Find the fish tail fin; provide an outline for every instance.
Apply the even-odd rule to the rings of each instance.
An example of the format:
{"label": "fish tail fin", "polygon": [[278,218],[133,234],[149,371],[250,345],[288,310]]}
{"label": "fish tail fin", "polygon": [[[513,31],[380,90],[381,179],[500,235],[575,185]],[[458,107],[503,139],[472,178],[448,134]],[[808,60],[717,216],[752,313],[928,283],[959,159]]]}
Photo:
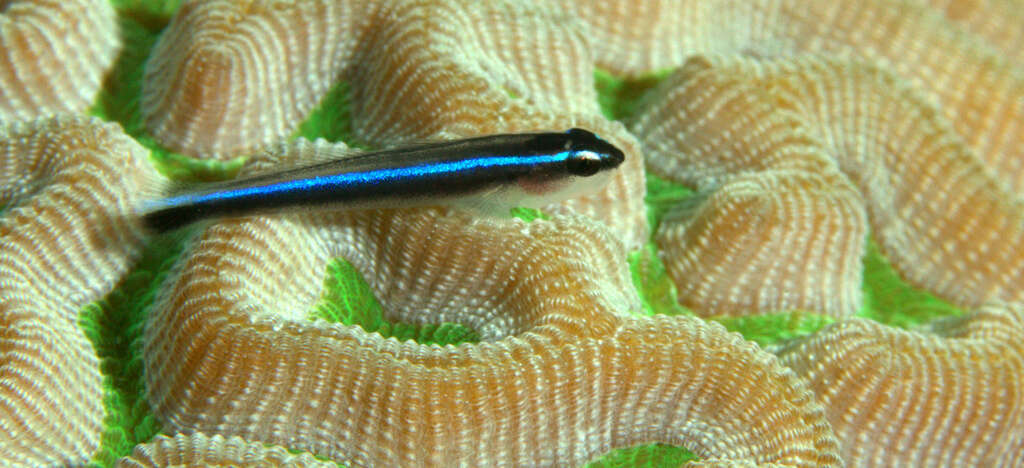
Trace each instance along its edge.
{"label": "fish tail fin", "polygon": [[201,211],[192,206],[179,196],[188,193],[201,184],[194,182],[168,181],[164,180],[159,186],[146,191],[147,195],[135,210],[135,214],[145,229],[152,234],[163,234],[177,229],[203,218]]}
{"label": "fish tail fin", "polygon": [[148,231],[154,234],[161,234],[176,230],[193,222],[200,218],[187,207],[177,206],[145,209],[141,211],[140,218],[144,228]]}

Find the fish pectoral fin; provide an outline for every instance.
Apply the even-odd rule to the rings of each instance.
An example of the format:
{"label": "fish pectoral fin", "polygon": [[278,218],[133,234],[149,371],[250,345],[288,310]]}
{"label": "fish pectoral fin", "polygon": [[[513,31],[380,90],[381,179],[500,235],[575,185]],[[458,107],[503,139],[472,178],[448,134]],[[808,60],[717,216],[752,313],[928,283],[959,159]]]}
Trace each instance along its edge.
{"label": "fish pectoral fin", "polygon": [[486,217],[499,218],[503,219],[512,217],[512,209],[518,206],[518,199],[511,190],[503,187],[496,187],[473,195],[457,198],[449,204],[454,207],[482,217]]}

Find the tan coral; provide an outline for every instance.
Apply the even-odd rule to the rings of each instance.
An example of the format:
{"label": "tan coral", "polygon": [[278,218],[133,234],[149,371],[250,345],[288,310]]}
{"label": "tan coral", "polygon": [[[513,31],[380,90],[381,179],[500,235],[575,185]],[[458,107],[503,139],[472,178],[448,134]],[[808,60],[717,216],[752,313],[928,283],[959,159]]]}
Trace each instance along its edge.
{"label": "tan coral", "polygon": [[[648,116],[640,119],[637,129],[648,148],[653,169],[696,185],[718,180],[729,181],[729,173],[745,174],[783,166],[806,166],[804,153],[791,150],[795,142],[816,144],[818,153],[829,155],[860,189],[875,237],[900,272],[913,283],[963,305],[976,306],[991,300],[1016,301],[1024,297],[1024,207],[998,183],[932,106],[884,70],[856,61],[812,57],[762,62],[738,59],[714,65],[706,59],[697,59],[667,81],[654,98]],[[687,271],[675,270],[672,275],[683,284],[702,282]],[[738,117],[735,101],[741,101],[750,114]],[[851,208],[834,205],[834,212],[849,212]],[[750,260],[742,255],[731,260],[741,264]],[[883,123],[871,119],[884,115]],[[859,245],[860,239],[847,239]]]}
{"label": "tan coral", "polygon": [[703,315],[743,315],[801,308],[835,316],[851,315],[861,307],[861,262],[868,225],[860,195],[794,113],[779,107],[775,97],[748,82],[746,75],[718,72],[704,59],[694,59],[650,94],[633,128],[647,150],[649,168],[659,175],[698,187],[704,194],[664,219],[657,236],[662,258],[679,291],[679,301]]}
{"label": "tan coral", "polygon": [[681,303],[703,315],[747,315],[762,312],[798,309],[838,316],[854,314],[861,304],[861,261],[867,225],[860,199],[845,180],[800,171],[778,170],[732,177],[695,206],[687,207],[665,218],[657,236],[661,256],[677,285]]}
{"label": "tan coral", "polygon": [[[834,155],[841,169],[859,186],[864,197],[875,237],[901,274],[911,282],[959,304],[975,307],[993,300],[1024,301],[1024,206],[1001,184],[974,151],[965,144],[936,108],[885,70],[854,61],[808,57],[792,61],[773,62],[761,68],[754,64],[739,65],[723,73],[750,73],[756,86],[771,90],[781,102],[806,115],[809,130],[824,143],[827,152]],[[882,122],[871,122],[862,116],[885,116]]]}
{"label": "tan coral", "polygon": [[[625,313],[640,307],[624,261],[624,250],[603,229],[581,217],[532,222],[473,219],[458,212],[426,211],[378,211],[228,220],[212,226],[196,238],[146,324],[144,353],[149,401],[159,417],[173,430],[219,433],[301,449],[357,466],[441,465],[578,465],[612,448],[657,441],[685,445],[709,459],[788,463],[797,466],[837,465],[834,442],[817,406],[801,382],[756,346],[694,318],[633,318]],[[414,323],[460,322],[478,331],[484,342],[442,348],[382,338],[356,327],[305,320],[308,309],[317,299],[326,262],[343,255],[365,276],[391,319]],[[304,161],[323,144],[299,143],[295,149]]]}
{"label": "tan coral", "polygon": [[497,133],[586,127],[626,151],[626,161],[605,189],[593,196],[578,198],[550,210],[560,211],[567,208],[601,220],[615,230],[632,249],[642,244],[647,237],[643,200],[645,186],[642,159],[637,142],[619,123],[609,121],[599,114],[594,88],[592,62],[588,45],[567,10],[554,10],[539,2],[504,1],[488,2],[445,1],[402,1],[381,12],[381,18],[368,34],[359,57],[362,65],[353,73],[352,114],[354,131],[362,138],[378,143],[414,138],[452,138]]}
{"label": "tan coral", "polygon": [[[484,2],[445,0],[391,2],[384,6],[353,7],[338,1],[305,2],[285,5],[263,0],[242,5],[237,2],[191,2],[183,6],[155,49],[148,67],[142,109],[155,136],[175,149],[198,154],[225,157],[260,148],[285,137],[338,77],[352,81],[352,124],[360,139],[380,146],[411,139],[446,139],[494,133],[586,127],[626,150],[628,159],[604,191],[548,210],[571,210],[601,219],[622,234],[629,246],[638,246],[647,238],[643,210],[644,174],[636,141],[618,124],[601,117],[596,101],[590,52],[585,39],[567,11],[553,10],[541,3],[512,1]],[[271,43],[282,49],[265,57],[262,43]],[[278,57],[301,62],[301,67],[284,64]],[[322,57],[322,61],[299,60],[307,56]]]}
{"label": "tan coral", "polygon": [[318,460],[308,453],[292,454],[280,446],[268,447],[260,443],[247,441],[239,437],[226,438],[220,435],[211,436],[200,433],[187,435],[178,433],[172,437],[159,435],[149,442],[136,446],[130,456],[123,458],[116,463],[117,468],[153,468],[187,466],[230,466],[292,468],[335,468],[337,464]]}
{"label": "tan coral", "polygon": [[465,136],[536,129],[537,121],[551,125],[559,121],[599,117],[593,78],[593,60],[580,24],[574,20],[569,10],[551,8],[545,2],[500,0],[491,2],[474,2],[466,0],[411,0],[394,2],[380,14],[360,48],[360,62],[365,64],[353,71],[352,109],[354,130],[360,137],[375,142],[397,141],[443,134]]}
{"label": "tan coral", "polygon": [[841,440],[844,459],[850,467],[890,466],[971,466],[1010,467],[1024,464],[1024,392],[1019,384],[1024,378],[1024,308],[1019,304],[985,306],[973,314],[934,325],[931,330],[905,331],[862,319],[839,322],[780,351],[782,361],[810,381]]}
{"label": "tan coral", "polygon": [[1020,0],[918,0],[943,12],[946,17],[953,22],[962,26],[965,30],[983,37],[987,42],[997,48],[1002,56],[1018,67],[1024,66],[1024,48],[1020,47],[1024,40],[1024,3]]}
{"label": "tan coral", "polygon": [[253,151],[288,135],[338,78],[341,71],[350,64],[355,46],[366,22],[371,19],[374,1],[352,2],[333,0],[295,1],[277,0],[195,0],[184,2],[154,48],[146,65],[140,106],[147,127],[160,142],[171,149],[189,154],[228,157]]}
{"label": "tan coral", "polygon": [[[678,66],[696,54],[746,55],[768,57],[789,56],[802,53],[828,53],[840,57],[855,57],[888,67],[911,82],[937,104],[962,137],[1016,193],[1024,193],[1024,75],[981,38],[965,34],[939,11],[922,5],[922,0],[870,0],[858,2],[856,9],[841,1],[765,0],[734,0],[696,1],[656,0],[607,2],[594,0],[575,9],[594,39],[596,63],[617,73],[642,74]],[[576,2],[561,1],[565,7]]]}
{"label": "tan coral", "polygon": [[185,2],[155,48],[146,69],[142,107],[149,129],[166,145],[189,154],[228,157],[258,149],[285,137],[339,78],[353,80],[355,125],[363,139],[379,143],[402,138],[435,136],[441,129],[450,129],[449,120],[478,124],[462,134],[466,136],[502,130],[501,122],[530,107],[557,104],[566,112],[597,111],[588,50],[578,28],[572,28],[568,12],[555,12],[533,2],[400,1],[376,2],[252,0]]}
{"label": "tan coral", "polygon": [[100,87],[104,76],[113,63],[120,46],[113,6],[106,0],[14,0],[0,3],[0,121],[21,120],[83,110],[90,104]]}
{"label": "tan coral", "polygon": [[25,465],[85,463],[99,445],[103,414],[101,378],[97,356],[78,325],[78,310],[108,292],[124,273],[141,244],[141,234],[131,216],[131,210],[141,195],[159,179],[147,162],[148,153],[114,125],[87,118],[56,118],[0,126],[0,203],[8,205],[0,218],[0,423],[5,435],[0,441],[0,460]]}

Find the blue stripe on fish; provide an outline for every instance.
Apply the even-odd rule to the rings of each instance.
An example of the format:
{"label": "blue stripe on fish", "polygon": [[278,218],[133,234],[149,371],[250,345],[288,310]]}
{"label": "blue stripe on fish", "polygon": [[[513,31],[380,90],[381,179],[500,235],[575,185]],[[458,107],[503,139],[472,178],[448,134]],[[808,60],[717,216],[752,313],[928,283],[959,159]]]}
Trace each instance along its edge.
{"label": "blue stripe on fish", "polygon": [[578,180],[616,167],[625,159],[623,153],[616,147],[585,130],[573,129],[563,133],[530,133],[497,135],[424,144],[356,154],[317,164],[209,185],[151,202],[143,211],[143,221],[154,231],[167,231],[202,219],[280,211],[291,208],[324,208],[345,209],[429,205],[466,201],[475,196],[497,198],[485,201],[508,209],[520,204],[535,205],[555,201],[553,197],[560,193],[569,193]]}

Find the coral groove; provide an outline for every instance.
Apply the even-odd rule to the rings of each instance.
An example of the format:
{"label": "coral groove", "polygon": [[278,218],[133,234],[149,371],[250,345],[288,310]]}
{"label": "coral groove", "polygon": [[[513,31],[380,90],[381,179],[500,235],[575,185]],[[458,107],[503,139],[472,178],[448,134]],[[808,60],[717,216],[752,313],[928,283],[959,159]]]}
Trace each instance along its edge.
{"label": "coral groove", "polygon": [[104,76],[113,63],[121,45],[118,35],[113,6],[106,0],[14,0],[0,4],[0,121],[22,120],[84,110],[90,104],[100,87]]}
{"label": "coral groove", "polygon": [[[744,59],[719,61],[696,59],[662,84],[635,129],[649,151],[649,165],[659,173],[697,186],[722,185],[699,214],[683,224],[666,223],[659,234],[670,272],[683,291],[697,291],[694,307],[717,310],[709,301],[736,296],[728,279],[739,270],[749,277],[771,279],[775,264],[764,265],[760,257],[725,252],[725,266],[704,265],[705,251],[722,250],[705,238],[711,232],[717,242],[742,241],[732,252],[777,248],[752,235],[748,211],[719,200],[740,203],[729,196],[751,196],[749,191],[735,192],[734,186],[748,187],[752,177],[764,184],[779,177],[775,167],[820,167],[816,172],[832,179],[837,167],[860,189],[862,200],[836,181],[834,194],[845,193],[845,202],[832,201],[823,193],[814,194],[818,213],[834,213],[835,219],[863,219],[859,209],[849,203],[862,204],[876,238],[902,275],[913,283],[961,305],[976,306],[992,300],[1020,301],[1024,284],[1024,207],[1008,192],[932,106],[884,70],[861,62],[811,56],[785,60],[763,61]],[[823,251],[849,255],[841,264],[855,268],[863,251],[863,227],[856,236],[836,237],[853,232],[848,224],[824,236],[846,245]],[[826,225],[839,226],[818,215],[816,223],[793,224],[781,237],[800,250],[800,239]],[[763,221],[764,204],[786,200],[778,191],[761,192],[757,221]],[[775,262],[814,260],[799,251],[770,257]],[[778,287],[792,295],[792,287],[782,281],[761,284],[766,290]],[[803,271],[828,272],[808,266],[788,269],[800,277]],[[833,161],[808,160],[807,154],[825,155]],[[847,274],[844,279],[856,281],[850,287],[859,287],[859,277]],[[845,297],[838,290],[822,294],[832,297]],[[822,281],[837,288],[845,283],[833,280]],[[794,204],[794,213],[813,213]],[[866,116],[886,116],[883,123]],[[847,313],[860,306],[856,301]]]}
{"label": "coral groove", "polygon": [[177,434],[172,437],[159,435],[149,442],[135,447],[131,456],[119,460],[116,466],[120,468],[158,468],[172,466],[250,466],[292,468],[335,468],[336,464],[318,460],[307,453],[293,455],[280,446],[267,447],[260,443],[246,441],[238,437],[226,438],[220,435],[209,436],[201,433],[188,435]]}
{"label": "coral groove", "polygon": [[861,261],[868,224],[860,195],[797,114],[780,108],[776,97],[746,82],[745,75],[717,69],[706,58],[694,59],[652,91],[632,128],[646,148],[648,167],[658,175],[694,186],[703,194],[664,219],[656,236],[666,268],[678,287],[680,302],[703,315],[743,315],[802,308],[836,316],[852,315],[861,305]]}
{"label": "coral groove", "polygon": [[920,0],[925,4],[938,9],[951,21],[961,26],[971,33],[981,36],[990,44],[997,48],[1001,55],[1017,67],[1024,66],[1024,50],[1020,46],[1024,39],[1024,5],[1021,0]]}
{"label": "coral groove", "polygon": [[806,378],[824,406],[842,444],[843,458],[849,466],[1020,466],[1024,461],[1024,396],[1019,382],[1024,378],[1024,321],[1024,308],[1019,304],[990,304],[967,316],[934,323],[929,330],[905,331],[858,318],[836,323],[810,337],[793,344],[779,352],[784,363]]}
{"label": "coral groove", "polygon": [[775,170],[762,173],[737,175],[713,190],[698,206],[684,206],[665,218],[656,236],[663,260],[676,282],[681,303],[703,315],[748,315],[753,313],[797,309],[842,316],[854,313],[860,305],[861,258],[867,226],[859,198],[846,181],[834,176],[793,170]]}
{"label": "coral groove", "polygon": [[[323,466],[314,454],[353,466],[574,466],[618,448],[657,443],[685,446],[703,458],[687,466],[1016,466],[1024,464],[1024,163],[1024,3],[1020,0],[866,0],[859,2],[784,0],[490,0],[195,0],[156,2],[89,0],[0,0],[0,464],[84,465],[94,453],[118,457],[127,443],[151,434],[154,415],[171,434],[141,444],[120,466],[235,464]],[[144,241],[135,210],[165,184],[145,160],[148,152],[113,124],[64,114],[88,108],[102,83],[114,99],[95,108],[174,151],[217,160],[249,155],[248,173],[337,156],[346,145],[288,139],[325,94],[343,101],[344,137],[371,148],[505,132],[587,128],[625,150],[627,160],[597,193],[545,208],[539,220],[483,218],[447,209],[308,212],[228,219],[199,227],[155,296],[153,310],[143,308],[152,290],[124,284],[146,298],[129,316],[146,309],[140,361],[146,392],[133,388],[132,421],[103,428],[104,409],[117,413],[119,393],[103,401],[101,380],[117,373],[97,361],[78,314],[122,280]],[[656,244],[683,303],[703,315],[739,315],[799,308],[840,318],[837,323],[767,352],[716,324],[685,316],[648,316],[627,268],[626,254],[649,241],[644,205],[646,169],[698,191],[666,215],[655,199]],[[323,320],[311,307],[331,303],[322,290],[324,271],[340,257],[364,278],[376,312],[410,329],[452,321],[480,342],[422,344]],[[903,280],[975,312],[907,331],[849,315],[888,299],[861,282],[868,232]],[[637,136],[602,114],[594,84],[620,98],[661,79],[628,123]],[[659,306],[675,299],[657,261],[641,256],[658,282],[644,297],[665,293]],[[103,78],[115,59],[118,78],[143,73],[141,97],[133,82]],[[140,42],[118,57],[118,28]],[[323,122],[312,118],[300,132],[312,135]],[[134,65],[156,40],[143,71]]]}
{"label": "coral groove", "polygon": [[205,0],[184,2],[152,51],[145,70],[141,108],[147,127],[160,142],[172,150],[197,155],[229,157],[250,152],[283,138],[299,123],[351,63],[353,51],[366,23],[371,19],[375,2],[324,0],[290,2],[278,0]]}
{"label": "coral groove", "polygon": [[[642,162],[636,142],[621,125],[604,119],[597,105],[589,46],[578,24],[564,11],[533,2],[474,2],[450,0],[391,1],[383,4],[333,1],[301,2],[284,5],[266,0],[241,5],[236,2],[187,2],[163,35],[147,65],[142,108],[149,128],[160,141],[176,150],[198,155],[223,158],[253,152],[285,137],[338,79],[352,83],[352,125],[359,140],[375,145],[393,145],[401,141],[466,137],[492,133],[586,127],[626,150],[626,162],[602,192],[570,201],[552,210],[571,210],[600,219],[624,235],[628,245],[639,246],[646,237],[642,201],[644,188]],[[308,55],[322,60],[297,60]]]}
{"label": "coral groove", "polygon": [[[916,0],[863,0],[851,9],[847,3],[830,1],[806,2],[801,0],[707,1],[649,0],[645,1],[591,2],[588,8],[575,8],[594,40],[596,63],[618,73],[636,75],[679,66],[695,55],[742,55],[758,57],[782,57],[808,53],[827,53],[838,58],[855,58],[887,68],[909,81],[938,106],[956,131],[1015,193],[1024,193],[1024,72],[997,53],[982,37],[964,33],[946,16]],[[1021,34],[1020,23],[1009,22],[1012,32]],[[1022,15],[1019,10],[1008,17]]]}
{"label": "coral groove", "polygon": [[[217,433],[297,448],[357,466],[406,465],[577,465],[613,448],[657,441],[687,446],[710,462],[745,461],[808,466],[838,465],[835,443],[821,410],[802,383],[771,356],[716,325],[685,317],[637,318],[626,313],[639,307],[624,261],[624,250],[598,225],[579,217],[555,217],[552,221],[474,220],[456,212],[423,210],[228,220],[214,225],[197,238],[147,324],[144,354],[150,403],[173,430]],[[459,322],[477,331],[484,343],[439,347],[387,339],[355,327],[304,319],[307,309],[317,300],[319,280],[327,262],[338,255],[347,259],[366,277],[390,319],[411,323]],[[316,147],[299,143],[302,152]]]}
{"label": "coral groove", "polygon": [[78,325],[78,310],[110,290],[122,275],[141,244],[141,233],[132,218],[131,210],[140,195],[158,179],[146,160],[148,153],[113,124],[85,118],[62,117],[0,126],[0,202],[7,206],[0,220],[0,422],[5,435],[0,441],[0,460],[24,465],[84,463],[98,446],[103,415],[101,379],[97,356]]}

